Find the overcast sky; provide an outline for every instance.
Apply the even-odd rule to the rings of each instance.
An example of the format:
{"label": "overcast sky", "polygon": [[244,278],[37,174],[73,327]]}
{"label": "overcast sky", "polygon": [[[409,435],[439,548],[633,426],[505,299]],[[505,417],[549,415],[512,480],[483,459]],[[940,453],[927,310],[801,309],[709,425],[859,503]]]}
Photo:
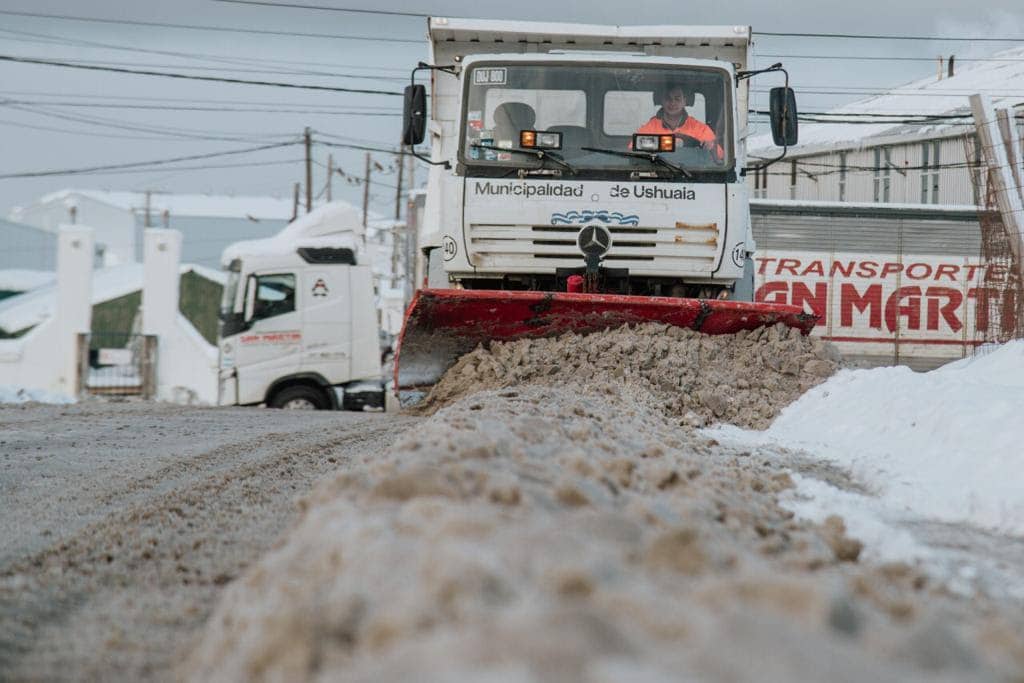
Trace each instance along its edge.
{"label": "overcast sky", "polygon": [[[397,97],[328,93],[257,86],[177,80],[0,62],[0,174],[115,164],[232,150],[296,138],[306,125],[335,142],[391,146],[399,135],[401,99]],[[264,35],[97,23],[0,14],[0,54],[88,62],[206,75],[400,91],[410,67],[425,56],[425,19],[229,4],[205,0],[0,0],[0,10],[137,21],[400,39],[411,42]],[[458,0],[425,0],[419,2],[344,0],[299,0],[300,4],[393,9],[445,16],[631,24],[748,24],[762,31],[978,36],[1024,36],[1024,11],[1019,0],[986,0],[984,6],[959,0],[891,0],[698,3],[662,0],[640,2],[519,0],[513,3]],[[819,111],[863,96],[802,93],[825,87],[883,89],[936,73],[936,56],[982,57],[999,50],[1024,44],[818,39],[761,36],[754,45],[761,67],[782,60],[789,68],[801,111]],[[292,183],[303,180],[300,146],[178,165],[217,165],[250,163],[254,166],[0,180],[0,217],[54,189],[81,188],[291,196]],[[317,147],[314,158],[325,164],[329,152],[347,173],[362,174],[363,152]],[[394,202],[394,176],[381,176],[373,192],[375,210],[389,212]],[[915,57],[923,61],[863,61],[832,59],[795,59],[796,55]],[[361,189],[335,182],[335,197],[361,202]],[[318,193],[324,182],[324,168],[316,166],[314,185]],[[162,109],[168,106],[207,108],[215,111]],[[386,166],[392,162],[386,155],[375,155]]]}

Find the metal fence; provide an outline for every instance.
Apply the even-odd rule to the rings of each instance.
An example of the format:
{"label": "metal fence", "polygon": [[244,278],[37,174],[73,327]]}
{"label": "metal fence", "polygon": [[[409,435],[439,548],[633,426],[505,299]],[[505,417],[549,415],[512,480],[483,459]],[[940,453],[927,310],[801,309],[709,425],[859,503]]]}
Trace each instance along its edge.
{"label": "metal fence", "polygon": [[95,332],[79,335],[79,393],[96,396],[137,396],[148,399],[155,395],[157,336],[125,332]]}

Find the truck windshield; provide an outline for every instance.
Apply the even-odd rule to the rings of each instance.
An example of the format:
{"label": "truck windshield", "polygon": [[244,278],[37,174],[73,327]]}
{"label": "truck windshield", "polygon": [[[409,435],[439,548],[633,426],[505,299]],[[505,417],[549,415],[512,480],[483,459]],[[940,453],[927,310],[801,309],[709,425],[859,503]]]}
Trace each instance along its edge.
{"label": "truck windshield", "polygon": [[[662,158],[688,170],[719,171],[733,167],[731,104],[728,73],[723,69],[691,67],[554,64],[480,64],[472,66],[466,75],[467,89],[463,114],[462,158],[467,165],[530,168],[558,168],[545,160],[492,148],[522,148],[521,131],[561,133],[560,147],[549,148],[577,169],[604,170],[650,170],[648,160],[599,152],[594,149],[631,152],[634,134],[671,134],[675,139],[675,151],[658,151]],[[536,143],[552,143],[551,137],[537,135]]]}

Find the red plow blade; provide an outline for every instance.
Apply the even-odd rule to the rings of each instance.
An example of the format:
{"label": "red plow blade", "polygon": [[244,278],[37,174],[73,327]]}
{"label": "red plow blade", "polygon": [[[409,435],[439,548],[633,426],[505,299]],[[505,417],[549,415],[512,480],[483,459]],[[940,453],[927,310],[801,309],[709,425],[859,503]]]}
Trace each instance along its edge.
{"label": "red plow blade", "polygon": [[426,387],[435,383],[458,358],[483,342],[554,336],[570,331],[583,333],[618,327],[624,324],[651,322],[689,328],[708,334],[727,334],[782,323],[808,334],[818,318],[790,305],[732,301],[620,295],[524,291],[438,289],[422,289],[416,293],[407,311],[395,361],[395,388],[404,390]]}

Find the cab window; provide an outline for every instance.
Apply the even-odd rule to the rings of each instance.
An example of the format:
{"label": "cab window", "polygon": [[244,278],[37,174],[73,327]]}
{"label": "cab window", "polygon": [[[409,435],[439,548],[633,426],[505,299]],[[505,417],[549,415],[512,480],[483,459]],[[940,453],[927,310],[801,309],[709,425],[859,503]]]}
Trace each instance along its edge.
{"label": "cab window", "polygon": [[268,274],[255,277],[256,292],[253,311],[253,320],[264,319],[295,311],[295,297],[296,279],[294,274]]}

